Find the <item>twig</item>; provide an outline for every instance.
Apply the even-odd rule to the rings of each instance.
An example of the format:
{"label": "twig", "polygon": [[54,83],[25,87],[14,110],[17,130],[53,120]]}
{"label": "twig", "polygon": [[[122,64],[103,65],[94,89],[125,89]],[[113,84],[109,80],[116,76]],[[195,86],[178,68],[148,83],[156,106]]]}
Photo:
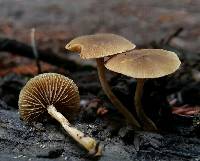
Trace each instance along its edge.
{"label": "twig", "polygon": [[[67,58],[67,54],[57,54],[54,53],[50,50],[39,50],[38,48],[37,52],[38,52],[40,56],[40,60],[56,66],[65,68],[66,69],[71,72],[76,71],[82,67],[82,66],[78,64],[73,61],[71,61]],[[33,59],[35,59],[33,51],[31,46],[15,40],[6,38],[0,38],[0,52],[9,52],[13,54],[16,54],[25,57]],[[65,52],[67,53],[67,51]]]}
{"label": "twig", "polygon": [[167,37],[162,39],[160,42],[162,45],[168,45],[171,41],[171,40],[179,35],[180,35],[180,34],[183,30],[182,26],[181,28],[180,26],[176,31],[171,34],[170,33],[168,37],[167,35]]}
{"label": "twig", "polygon": [[152,41],[150,44],[151,47],[156,48],[162,48],[169,45],[172,39],[178,36],[179,34],[180,36],[180,34],[183,30],[182,26],[181,28],[180,26],[179,28],[175,30],[176,31],[170,34],[167,35],[169,36],[166,36],[159,41],[158,42],[156,41]]}
{"label": "twig", "polygon": [[39,57],[39,53],[37,51],[35,39],[35,28],[32,28],[31,31],[31,43],[33,51],[34,57],[35,55],[36,65],[38,70],[38,74],[40,74],[42,71],[40,62]]}

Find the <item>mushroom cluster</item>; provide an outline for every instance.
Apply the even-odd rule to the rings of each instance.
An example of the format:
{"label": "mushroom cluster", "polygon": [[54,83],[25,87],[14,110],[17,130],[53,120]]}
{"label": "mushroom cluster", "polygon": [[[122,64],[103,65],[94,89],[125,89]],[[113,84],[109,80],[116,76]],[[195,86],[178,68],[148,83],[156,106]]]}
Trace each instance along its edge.
{"label": "mushroom cluster", "polygon": [[36,121],[45,117],[49,117],[50,116],[57,120],[63,127],[69,135],[81,145],[87,149],[91,155],[97,156],[101,155],[102,148],[98,142],[94,139],[86,135],[80,131],[73,127],[71,125],[68,120],[72,118],[79,113],[80,98],[78,88],[74,82],[69,78],[59,74],[53,73],[45,73],[34,77],[28,81],[21,91],[19,97],[19,102],[18,100],[20,116],[24,121],[29,122]]}
{"label": "mushroom cluster", "polygon": [[[67,44],[65,48],[71,51],[80,53],[81,58],[86,59],[96,59],[97,65],[98,74],[101,85],[105,93],[113,104],[118,110],[127,120],[135,129],[141,128],[153,131],[157,130],[157,128],[153,121],[146,115],[143,109],[141,100],[144,83],[145,80],[149,78],[156,78],[164,76],[172,73],[176,71],[179,67],[181,63],[178,57],[175,53],[168,51],[160,49],[146,49],[134,50],[135,45],[126,39],[121,36],[113,34],[96,34],[92,35],[81,36],[76,38],[72,40]],[[135,78],[137,81],[137,85],[134,100],[135,108],[139,121],[129,112],[113,93],[106,79],[105,74],[105,67],[110,70],[116,72]],[[105,57],[109,57],[107,61],[104,60]]]}
{"label": "mushroom cluster", "polygon": [[[79,37],[72,40],[66,45],[66,49],[80,53],[81,58],[86,59],[96,59],[98,75],[102,88],[112,103],[117,109],[135,129],[141,129],[155,131],[157,128],[153,121],[146,115],[143,109],[141,100],[142,96],[144,83],[146,79],[158,78],[175,72],[179,67],[181,63],[177,55],[173,52],[161,49],[133,49],[136,47],[133,43],[121,36],[113,34],[96,34],[94,35],[88,35]],[[79,113],[80,99],[78,88],[72,80],[62,75],[54,73],[43,73],[29,80],[20,92],[19,99],[19,108],[20,116],[24,121],[29,122],[36,121],[45,117],[52,117],[60,123],[69,135],[87,150],[88,150],[91,155],[96,156],[100,156],[102,152],[102,147],[96,140],[86,135],[70,125],[69,120]],[[138,118],[138,120],[126,108],[113,93],[106,79],[105,73],[106,69],[129,76],[136,79],[137,83],[134,100],[136,113]],[[103,59],[107,56],[107,60]]]}
{"label": "mushroom cluster", "polygon": [[113,104],[118,110],[129,122],[131,124],[136,128],[140,128],[140,126],[138,122],[134,117],[127,109],[118,99],[114,94],[111,89],[106,79],[105,73],[104,58],[108,56],[113,56],[117,54],[129,51],[135,48],[135,44],[132,43],[126,39],[121,36],[113,34],[96,34],[94,35],[88,35],[79,37],[72,40],[65,46],[66,49],[71,51],[80,53],[80,57],[83,59],[96,59],[97,65],[98,74],[101,85],[105,93]]}

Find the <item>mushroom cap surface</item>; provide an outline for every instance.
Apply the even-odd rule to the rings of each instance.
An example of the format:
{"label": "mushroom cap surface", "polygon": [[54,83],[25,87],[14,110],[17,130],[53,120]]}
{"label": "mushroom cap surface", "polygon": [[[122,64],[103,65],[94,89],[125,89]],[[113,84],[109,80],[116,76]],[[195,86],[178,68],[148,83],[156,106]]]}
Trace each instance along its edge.
{"label": "mushroom cap surface", "polygon": [[141,49],[139,50],[134,50],[124,53],[115,56],[111,58],[105,63],[105,67],[110,70],[119,73],[135,78],[156,78],[164,76],[172,73],[176,71],[179,67],[181,63],[177,55],[173,52],[161,49]]}
{"label": "mushroom cap surface", "polygon": [[135,48],[135,44],[132,43],[128,40],[121,36],[115,34],[103,33],[101,34],[87,35],[78,37],[70,41],[65,47],[67,49],[71,51],[78,52],[80,53],[80,57],[84,59],[99,58],[106,57],[104,56],[109,56],[124,52],[131,50]]}
{"label": "mushroom cap surface", "polygon": [[35,121],[49,115],[47,110],[48,106],[53,105],[55,108],[69,119],[74,117],[78,112],[79,111],[80,99],[78,88],[74,82],[70,79],[62,75],[54,73],[43,73],[45,74],[40,74],[29,80],[20,92],[18,104],[19,106],[20,117],[24,120],[28,122],[33,121]]}

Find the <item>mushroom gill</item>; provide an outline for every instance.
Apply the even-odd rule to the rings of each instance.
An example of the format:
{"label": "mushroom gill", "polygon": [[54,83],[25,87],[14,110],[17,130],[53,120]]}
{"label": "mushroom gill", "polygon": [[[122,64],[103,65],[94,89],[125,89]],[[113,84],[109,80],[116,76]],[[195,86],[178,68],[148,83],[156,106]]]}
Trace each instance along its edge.
{"label": "mushroom gill", "polygon": [[46,116],[50,116],[57,120],[61,124],[68,134],[80,144],[88,150],[90,154],[96,156],[101,154],[101,148],[99,144],[93,138],[86,136],[80,131],[70,125],[68,119],[73,118],[79,111],[80,98],[78,88],[74,82],[70,79],[62,75],[54,73],[45,73],[37,76],[29,80],[21,91],[19,97],[19,101],[18,101],[20,116],[24,121],[29,122],[36,121],[45,117]]}

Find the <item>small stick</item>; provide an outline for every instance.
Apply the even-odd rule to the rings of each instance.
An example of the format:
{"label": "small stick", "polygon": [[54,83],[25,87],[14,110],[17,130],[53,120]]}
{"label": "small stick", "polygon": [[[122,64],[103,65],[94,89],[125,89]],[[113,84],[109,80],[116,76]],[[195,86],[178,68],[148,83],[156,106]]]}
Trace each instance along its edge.
{"label": "small stick", "polygon": [[31,31],[31,44],[33,51],[34,57],[35,55],[36,65],[38,70],[38,74],[40,74],[42,71],[40,62],[39,58],[39,54],[36,47],[35,36],[35,28],[32,28]]}
{"label": "small stick", "polygon": [[163,39],[162,39],[160,43],[163,45],[166,45],[170,43],[172,39],[178,36],[179,34],[180,36],[180,34],[183,30],[182,26],[181,28],[180,26],[178,29],[167,37]]}

